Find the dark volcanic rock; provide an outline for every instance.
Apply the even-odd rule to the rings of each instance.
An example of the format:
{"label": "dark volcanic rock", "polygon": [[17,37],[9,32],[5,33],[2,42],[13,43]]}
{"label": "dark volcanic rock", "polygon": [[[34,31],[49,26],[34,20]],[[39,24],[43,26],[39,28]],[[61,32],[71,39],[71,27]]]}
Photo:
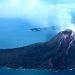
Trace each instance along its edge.
{"label": "dark volcanic rock", "polygon": [[20,67],[28,69],[46,69],[59,70],[70,69],[75,68],[75,35],[73,31],[68,29],[68,30],[63,31],[59,33],[53,38],[50,40],[46,42],[33,44],[28,46],[18,48],[10,49],[6,49],[2,50],[1,48],[0,53],[0,66],[3,67],[1,66],[6,66],[12,68],[14,68],[15,69]]}

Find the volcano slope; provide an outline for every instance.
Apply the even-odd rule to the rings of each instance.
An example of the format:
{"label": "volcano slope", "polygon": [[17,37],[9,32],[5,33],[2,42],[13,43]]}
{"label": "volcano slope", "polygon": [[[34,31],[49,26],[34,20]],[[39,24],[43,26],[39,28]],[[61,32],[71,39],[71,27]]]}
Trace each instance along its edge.
{"label": "volcano slope", "polygon": [[71,69],[75,68],[75,35],[73,31],[68,29],[67,30],[59,32],[59,33],[50,40],[46,42],[41,43],[37,43],[30,45],[18,48],[8,49],[0,49],[0,67],[4,67],[5,66],[9,68],[18,69],[18,68],[33,69],[39,69],[58,70]]}

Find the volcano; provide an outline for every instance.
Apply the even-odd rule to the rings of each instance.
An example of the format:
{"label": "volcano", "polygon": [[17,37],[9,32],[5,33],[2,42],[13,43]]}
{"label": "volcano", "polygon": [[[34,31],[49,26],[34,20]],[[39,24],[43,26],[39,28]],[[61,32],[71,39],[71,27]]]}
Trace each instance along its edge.
{"label": "volcano", "polygon": [[72,30],[68,29],[67,30],[59,32],[59,33],[50,40],[46,42],[37,43],[22,47],[18,48],[8,49],[0,49],[0,67],[4,67],[4,66],[15,69],[21,68],[30,69],[44,69],[51,70],[49,69],[54,70],[61,70],[70,69],[74,69],[75,67],[75,34]]}

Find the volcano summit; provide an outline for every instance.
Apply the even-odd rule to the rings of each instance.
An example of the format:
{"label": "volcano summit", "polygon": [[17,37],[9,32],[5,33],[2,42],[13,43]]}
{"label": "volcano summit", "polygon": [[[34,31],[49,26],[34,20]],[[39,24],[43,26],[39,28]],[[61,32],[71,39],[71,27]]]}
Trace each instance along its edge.
{"label": "volcano summit", "polygon": [[16,69],[21,67],[27,69],[45,69],[58,70],[71,69],[75,68],[75,33],[71,30],[67,29],[67,30],[60,32],[54,37],[50,40],[46,42],[41,43],[37,43],[30,45],[18,48],[8,49],[1,49],[0,52],[0,67],[4,67],[5,66],[11,68]]}

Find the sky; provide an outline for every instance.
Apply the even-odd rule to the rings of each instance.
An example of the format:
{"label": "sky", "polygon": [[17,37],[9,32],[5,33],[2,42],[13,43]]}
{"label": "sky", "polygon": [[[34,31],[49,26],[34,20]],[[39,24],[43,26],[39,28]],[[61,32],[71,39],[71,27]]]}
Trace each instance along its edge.
{"label": "sky", "polygon": [[[65,28],[63,28],[64,26],[62,25],[68,26],[66,27],[70,27],[67,25],[70,24],[71,20],[72,20],[71,11],[75,12],[74,9],[75,9],[75,5],[73,4],[75,4],[75,0],[0,0],[0,18],[11,18],[16,17],[29,20],[30,22],[39,27],[50,27],[53,25],[57,25],[58,27],[62,27],[63,30]],[[72,23],[71,26],[74,26]],[[52,22],[52,25],[51,24]]]}
{"label": "sky", "polygon": [[[66,29],[72,29],[73,31],[75,31],[75,0],[0,0],[0,34],[1,36],[0,36],[0,41],[1,42],[0,45],[3,48],[3,47],[10,47],[10,45],[14,45],[15,46],[16,45],[16,42],[15,41],[18,40],[20,42],[20,44],[24,45],[25,43],[23,43],[26,39],[25,39],[25,34],[26,32],[25,31],[24,25],[21,24],[24,24],[24,20],[25,20],[25,22],[27,21],[27,22],[29,22],[29,23],[27,23],[27,25],[30,24],[32,27],[50,28],[51,29],[52,27],[56,27],[54,29],[56,29],[57,30],[57,32],[63,31],[61,31]],[[14,24],[12,24],[5,22],[8,21],[9,22],[8,20],[10,20],[10,19],[14,21],[9,21]],[[4,25],[4,23],[2,23],[2,20],[3,22],[7,23],[7,24]],[[27,34],[26,35],[28,35],[27,38],[28,38],[29,35],[31,35],[29,34],[29,35]],[[16,19],[19,19],[17,21],[15,21]],[[6,21],[3,21],[3,19],[6,20]],[[40,35],[43,33],[40,33]],[[14,38],[13,36],[15,36]],[[11,36],[11,39],[10,36]],[[9,43],[8,40],[9,40]],[[11,41],[11,40],[13,40]],[[2,42],[4,42],[2,43]],[[6,19],[7,19],[7,20]],[[13,19],[14,19],[14,20]],[[14,22],[14,23],[13,22]],[[19,24],[20,23],[20,24]],[[8,24],[8,25],[7,24]],[[22,32],[23,32],[23,33]],[[49,32],[50,33],[50,32]],[[34,33],[33,34],[34,34]],[[39,34],[39,33],[38,33]],[[44,34],[43,34],[44,35]],[[41,36],[40,36],[41,37]],[[30,38],[29,38],[30,39]],[[8,42],[8,43],[7,43]],[[12,46],[11,47],[12,47]]]}

